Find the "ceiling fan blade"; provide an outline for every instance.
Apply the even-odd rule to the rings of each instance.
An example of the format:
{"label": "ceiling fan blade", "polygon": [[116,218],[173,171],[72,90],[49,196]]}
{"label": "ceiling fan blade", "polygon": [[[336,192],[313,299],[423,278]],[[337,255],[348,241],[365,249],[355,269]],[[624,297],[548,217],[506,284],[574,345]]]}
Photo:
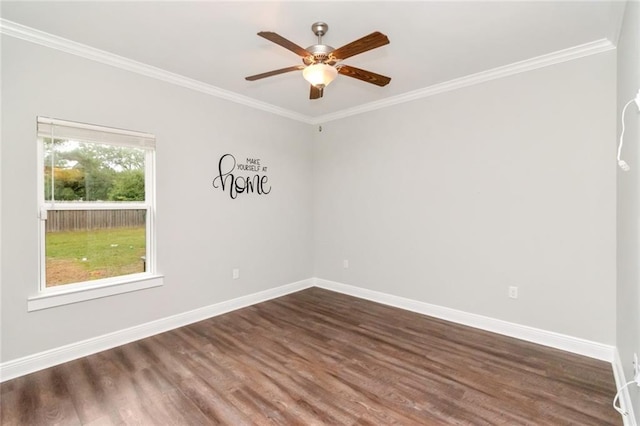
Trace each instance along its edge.
{"label": "ceiling fan blade", "polygon": [[389,40],[387,36],[377,31],[366,36],[354,41],[335,50],[330,54],[336,59],[340,60],[380,47],[384,45],[389,44]]}
{"label": "ceiling fan blade", "polygon": [[346,65],[342,65],[338,70],[339,73],[357,79],[380,86],[386,86],[391,80],[391,78],[369,71],[361,69]]}
{"label": "ceiling fan blade", "polygon": [[303,69],[305,65],[296,65],[298,66],[293,66],[267,72],[251,76],[245,77],[245,79],[249,81],[253,81],[264,78],[284,73]]}
{"label": "ceiling fan blade", "polygon": [[318,88],[315,86],[311,85],[310,88],[310,99],[317,99],[322,98],[323,94],[323,89],[319,88]]}
{"label": "ceiling fan blade", "polygon": [[262,31],[256,34],[295,53],[301,57],[313,56],[310,52],[290,41],[281,36],[276,33],[268,31]]}

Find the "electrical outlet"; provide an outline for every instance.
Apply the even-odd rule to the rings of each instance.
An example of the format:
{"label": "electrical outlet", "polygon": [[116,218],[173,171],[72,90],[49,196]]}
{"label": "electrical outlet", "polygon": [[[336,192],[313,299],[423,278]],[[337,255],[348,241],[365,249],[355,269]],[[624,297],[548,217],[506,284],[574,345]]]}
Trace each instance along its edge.
{"label": "electrical outlet", "polygon": [[514,286],[510,286],[508,289],[508,294],[509,298],[516,299],[518,298],[518,287]]}
{"label": "electrical outlet", "polygon": [[343,261],[343,267],[344,269],[348,269],[349,267],[349,260],[345,259]]}
{"label": "electrical outlet", "polygon": [[239,279],[240,273],[239,275],[239,270],[238,268],[234,268],[232,271],[232,278],[235,279]]}

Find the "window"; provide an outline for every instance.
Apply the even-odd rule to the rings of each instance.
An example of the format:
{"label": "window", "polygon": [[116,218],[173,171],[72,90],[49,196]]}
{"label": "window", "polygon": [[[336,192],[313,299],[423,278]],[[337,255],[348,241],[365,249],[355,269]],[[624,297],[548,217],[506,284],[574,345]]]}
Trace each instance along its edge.
{"label": "window", "polygon": [[[38,139],[40,159],[39,173],[40,227],[40,285],[38,295],[30,299],[30,310],[158,285],[155,280],[154,221],[154,177],[155,137],[150,134],[46,118],[38,117]],[[60,295],[87,291],[88,297],[60,297]],[[39,300],[48,297],[57,297],[56,302]],[[115,290],[104,291],[105,287],[119,287]],[[132,287],[122,286],[128,283],[138,283]]]}

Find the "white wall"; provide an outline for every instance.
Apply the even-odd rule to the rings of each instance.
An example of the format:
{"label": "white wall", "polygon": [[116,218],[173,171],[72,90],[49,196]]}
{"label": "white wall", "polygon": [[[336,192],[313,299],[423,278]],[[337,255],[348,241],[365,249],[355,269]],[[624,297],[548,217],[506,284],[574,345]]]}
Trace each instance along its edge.
{"label": "white wall", "polygon": [[[8,37],[3,37],[2,42],[2,297],[2,362],[126,328],[200,307],[312,277],[311,225],[311,127],[304,124]],[[27,297],[36,293],[38,276],[36,121],[38,115],[154,133],[157,138],[157,233],[159,270],[166,276],[162,287],[28,313]],[[267,167],[272,190],[268,196],[250,195],[233,200],[212,186],[219,156],[231,152],[239,158],[258,156]],[[240,280],[231,280],[231,270],[240,267]]]}
{"label": "white wall", "polygon": [[[324,124],[322,133],[310,126],[4,36],[2,55],[2,236],[2,362],[314,276],[608,344],[615,344],[615,157],[615,54],[610,52],[493,81],[374,112]],[[158,264],[166,279],[163,287],[29,313],[25,303],[38,284],[35,116],[39,115],[156,133],[158,143]],[[232,200],[211,186],[219,156],[229,151],[238,157],[257,156],[269,167],[273,191],[267,196],[250,196]],[[520,287],[519,300],[506,298],[509,284]],[[241,280],[230,280],[233,267],[241,268]],[[342,259],[350,259],[350,269],[342,269]]]}
{"label": "white wall", "polygon": [[[637,107],[632,104],[627,110],[625,116],[626,127],[622,157],[632,168],[628,173],[618,170],[617,179],[617,279],[617,345],[625,375],[628,381],[633,378],[632,358],[634,353],[640,354],[640,279],[638,260],[640,256],[639,246],[640,234],[638,223],[640,212],[639,206],[640,188],[640,151],[638,147],[640,140],[640,121]],[[631,1],[627,3],[621,34],[617,48],[618,64],[618,117],[620,117],[624,104],[634,97],[640,88],[640,6],[638,2]],[[640,394],[637,388],[632,386],[629,390],[636,416],[640,415]]]}
{"label": "white wall", "polygon": [[[322,132],[315,132],[314,159],[314,227],[315,273],[317,277],[608,344],[615,344],[615,140],[615,52],[608,52],[324,124]],[[519,286],[519,299],[507,298],[507,286]],[[342,259],[349,259],[350,267],[343,270]]]}

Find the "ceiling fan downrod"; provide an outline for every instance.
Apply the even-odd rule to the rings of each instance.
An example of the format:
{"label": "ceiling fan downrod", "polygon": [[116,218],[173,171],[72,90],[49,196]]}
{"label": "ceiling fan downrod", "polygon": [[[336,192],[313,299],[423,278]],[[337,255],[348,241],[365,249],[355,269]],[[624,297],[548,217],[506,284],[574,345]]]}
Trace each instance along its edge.
{"label": "ceiling fan downrod", "polygon": [[328,24],[327,24],[323,22],[315,22],[311,27],[312,32],[318,37],[318,45],[322,45],[322,37],[327,33],[328,29]]}
{"label": "ceiling fan downrod", "polygon": [[[318,38],[318,44],[307,47],[308,52],[312,53],[312,57],[303,60],[306,66],[316,63],[326,63],[329,58],[329,54],[335,50],[332,46],[329,46],[322,43],[322,38],[328,31],[328,24],[321,22],[315,22],[311,27],[311,29]],[[335,62],[331,61],[331,65],[335,65]]]}

